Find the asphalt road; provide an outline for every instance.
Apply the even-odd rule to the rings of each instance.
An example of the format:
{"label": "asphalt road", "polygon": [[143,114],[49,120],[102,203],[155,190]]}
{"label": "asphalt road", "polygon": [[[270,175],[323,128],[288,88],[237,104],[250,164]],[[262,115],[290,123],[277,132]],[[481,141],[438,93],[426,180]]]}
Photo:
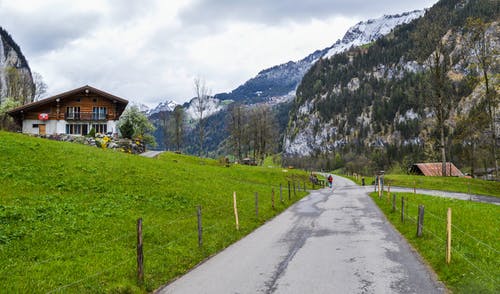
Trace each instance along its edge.
{"label": "asphalt road", "polygon": [[290,208],[246,237],[205,262],[177,280],[157,292],[162,293],[343,293],[444,293],[444,288],[409,246],[385,219],[383,215],[367,194],[373,187],[360,187],[343,178],[335,177],[335,191],[328,188],[313,192]]}

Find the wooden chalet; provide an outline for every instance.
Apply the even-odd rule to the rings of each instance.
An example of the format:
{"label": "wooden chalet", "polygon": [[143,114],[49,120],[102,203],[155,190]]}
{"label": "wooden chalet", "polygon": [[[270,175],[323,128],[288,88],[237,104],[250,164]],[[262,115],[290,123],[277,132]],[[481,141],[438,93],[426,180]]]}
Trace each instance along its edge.
{"label": "wooden chalet", "polygon": [[77,135],[87,135],[93,127],[97,133],[110,134],[118,133],[117,124],[119,118],[127,106],[128,101],[87,85],[82,87],[18,107],[8,112],[20,127],[23,133],[46,135],[66,134]]}
{"label": "wooden chalet", "polygon": [[[410,169],[410,173],[412,174],[428,176],[442,176],[442,163],[440,162],[438,163],[419,163],[413,164]],[[450,176],[463,177],[464,175],[454,164],[450,162],[446,162],[446,176]]]}

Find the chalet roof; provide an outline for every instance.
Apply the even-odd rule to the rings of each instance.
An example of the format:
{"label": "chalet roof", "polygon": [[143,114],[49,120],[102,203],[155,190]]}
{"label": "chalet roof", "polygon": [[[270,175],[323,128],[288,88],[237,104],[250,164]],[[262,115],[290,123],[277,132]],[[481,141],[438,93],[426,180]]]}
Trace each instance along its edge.
{"label": "chalet roof", "polygon": [[22,111],[30,110],[30,109],[56,101],[58,99],[63,99],[69,96],[80,93],[85,94],[94,93],[109,99],[116,101],[125,105],[128,105],[128,100],[119,97],[93,87],[89,86],[90,85],[85,85],[85,86],[78,88],[65,92],[37,101],[20,106],[9,111],[7,113],[12,116]]}
{"label": "chalet roof", "polygon": [[[413,165],[410,170],[413,173],[424,174],[422,175],[429,176],[442,176],[442,164],[443,163],[440,162],[436,163],[419,163],[413,164]],[[447,175],[449,175],[450,169],[451,167],[451,176],[464,176],[464,175],[453,163],[447,162],[446,163],[446,167]]]}

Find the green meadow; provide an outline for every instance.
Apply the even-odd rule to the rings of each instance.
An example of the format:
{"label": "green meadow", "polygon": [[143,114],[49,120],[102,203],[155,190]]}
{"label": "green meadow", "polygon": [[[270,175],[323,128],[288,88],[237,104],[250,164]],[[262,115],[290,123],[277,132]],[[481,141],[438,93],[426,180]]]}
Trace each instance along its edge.
{"label": "green meadow", "polygon": [[[410,193],[396,193],[396,211],[392,213],[392,197],[388,198],[386,192],[380,200],[377,193],[371,193],[372,198],[399,232],[405,237],[435,271],[439,277],[453,293],[500,293],[500,206],[482,203],[436,197]],[[445,262],[447,213],[448,208],[452,208],[452,235],[451,264]],[[425,205],[423,237],[416,237],[418,205]],[[405,217],[404,224],[401,220],[401,197],[405,198]]]}
{"label": "green meadow", "polygon": [[[492,181],[488,181],[480,179],[476,179],[461,177],[428,177],[417,175],[385,174],[384,177],[386,186],[389,185],[393,186],[406,187],[420,189],[425,189],[447,191],[464,193],[500,197],[500,182]],[[369,176],[365,176],[365,185],[371,185],[375,178]],[[361,185],[361,175],[357,178],[350,176],[345,176]]]}
{"label": "green meadow", "polygon": [[[28,137],[24,135],[0,132],[0,284],[4,293],[83,293],[140,293],[154,290],[187,271],[197,264],[243,237],[307,194],[293,189],[288,197],[287,181],[303,184],[309,178],[305,172],[279,168],[232,165],[227,167],[214,160],[169,153],[153,159],[75,144]],[[138,217],[143,219],[144,259],[144,283],[137,282],[136,244],[137,240],[136,227]],[[198,246],[196,206],[202,208],[203,246]],[[240,229],[236,231],[233,207],[233,191],[237,193]],[[255,191],[259,196],[259,216],[255,214]],[[273,188],[275,193],[275,209],[270,205]],[[283,202],[280,201],[279,184],[283,184]]]}

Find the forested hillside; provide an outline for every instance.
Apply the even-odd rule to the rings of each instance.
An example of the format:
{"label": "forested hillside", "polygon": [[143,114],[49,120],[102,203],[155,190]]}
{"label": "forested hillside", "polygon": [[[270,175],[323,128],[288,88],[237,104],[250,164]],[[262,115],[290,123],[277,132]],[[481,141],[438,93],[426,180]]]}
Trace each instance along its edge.
{"label": "forested hillside", "polygon": [[[368,172],[378,169],[386,169],[395,165],[406,166],[417,161],[441,161],[444,156],[464,168],[491,167],[495,165],[495,142],[498,132],[493,129],[498,106],[499,26],[499,2],[486,0],[465,1],[445,0],[439,2],[426,12],[425,16],[405,25],[401,25],[388,35],[372,43],[329,58],[319,60],[304,77],[297,91],[297,96],[292,109],[284,147],[291,164],[306,164],[326,168],[346,167],[351,170]],[[481,63],[481,57],[473,51],[481,42],[485,43],[487,64]],[[298,155],[309,160],[292,160]]]}

